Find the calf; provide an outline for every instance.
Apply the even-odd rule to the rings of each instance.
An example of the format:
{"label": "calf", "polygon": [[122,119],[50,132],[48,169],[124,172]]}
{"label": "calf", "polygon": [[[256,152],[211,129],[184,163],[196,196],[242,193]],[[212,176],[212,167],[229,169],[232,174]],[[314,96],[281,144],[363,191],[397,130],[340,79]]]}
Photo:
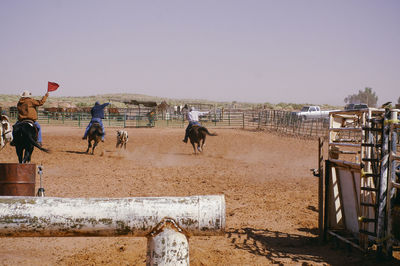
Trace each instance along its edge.
{"label": "calf", "polygon": [[122,148],[123,145],[125,150],[126,149],[126,145],[128,141],[128,132],[124,130],[117,130],[117,142],[116,147],[117,149],[119,145]]}

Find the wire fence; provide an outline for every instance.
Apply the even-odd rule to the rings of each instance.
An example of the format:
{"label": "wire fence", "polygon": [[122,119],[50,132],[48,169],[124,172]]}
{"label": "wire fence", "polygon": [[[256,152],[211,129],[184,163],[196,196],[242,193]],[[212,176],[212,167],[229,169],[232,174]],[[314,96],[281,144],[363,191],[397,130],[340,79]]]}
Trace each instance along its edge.
{"label": "wire fence", "polygon": [[[289,135],[312,137],[326,137],[328,134],[329,122],[327,118],[311,119],[303,119],[297,116],[295,112],[275,110],[241,110],[233,109],[231,110],[213,110],[207,115],[200,118],[200,121],[203,126],[211,128],[223,128],[261,130],[269,130],[278,132]],[[146,127],[159,127],[182,128],[186,127],[187,123],[183,114],[167,113],[162,113],[155,115],[143,114],[137,114],[126,111],[122,113],[114,114],[107,113],[102,121],[105,127],[133,128]],[[41,125],[54,125],[78,127],[86,127],[91,119],[90,113],[47,112],[40,110],[38,112],[38,120]],[[9,112],[9,116],[12,122],[15,122],[17,118],[17,112]]]}

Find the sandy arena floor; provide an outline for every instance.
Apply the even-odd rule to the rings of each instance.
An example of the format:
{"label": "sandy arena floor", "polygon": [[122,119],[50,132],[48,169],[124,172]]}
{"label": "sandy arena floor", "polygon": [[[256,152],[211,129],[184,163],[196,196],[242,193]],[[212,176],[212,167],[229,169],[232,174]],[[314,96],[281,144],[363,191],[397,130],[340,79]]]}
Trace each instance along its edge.
{"label": "sandy arena floor", "polygon": [[[220,136],[208,137],[203,155],[195,156],[191,145],[182,143],[184,129],[153,128],[129,129],[129,141],[126,151],[116,149],[115,128],[107,128],[107,140],[96,148],[94,156],[82,153],[87,149],[87,142],[81,139],[84,129],[43,125],[44,146],[53,150],[50,155],[35,149],[31,162],[44,165],[44,186],[48,197],[113,197],[178,196],[224,194],[226,199],[226,235],[218,237],[191,237],[190,242],[190,261],[192,265],[255,265],[278,264],[317,265],[373,265],[378,262],[346,247],[318,243],[317,236],[317,180],[309,170],[317,166],[317,141],[283,137],[269,133],[222,129],[214,130]],[[0,265],[145,265],[146,239],[123,237],[108,238],[94,237],[65,238],[2,238],[0,244]],[[13,148],[8,145],[0,154],[0,162],[17,162],[17,157]],[[37,176],[36,190],[39,186],[39,176]]]}

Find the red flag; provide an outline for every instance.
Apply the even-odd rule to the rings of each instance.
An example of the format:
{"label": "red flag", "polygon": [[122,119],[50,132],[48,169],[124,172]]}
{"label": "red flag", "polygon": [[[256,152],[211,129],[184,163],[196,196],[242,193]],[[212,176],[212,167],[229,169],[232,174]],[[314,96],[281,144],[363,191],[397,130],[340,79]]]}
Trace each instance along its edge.
{"label": "red flag", "polygon": [[60,85],[54,82],[48,82],[48,92],[54,91],[57,90],[57,89],[59,86]]}

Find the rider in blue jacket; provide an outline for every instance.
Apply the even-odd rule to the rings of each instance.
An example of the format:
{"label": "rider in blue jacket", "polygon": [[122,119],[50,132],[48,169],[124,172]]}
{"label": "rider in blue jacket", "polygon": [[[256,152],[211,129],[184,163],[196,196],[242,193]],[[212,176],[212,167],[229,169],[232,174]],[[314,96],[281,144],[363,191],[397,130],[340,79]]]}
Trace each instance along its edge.
{"label": "rider in blue jacket", "polygon": [[91,111],[92,118],[85,131],[84,135],[82,139],[86,139],[87,137],[88,132],[90,128],[94,122],[98,122],[101,125],[103,133],[102,140],[104,143],[105,132],[104,125],[103,127],[102,119],[104,119],[104,108],[111,103],[105,103],[101,105],[100,104],[97,100],[95,104],[92,108]]}

